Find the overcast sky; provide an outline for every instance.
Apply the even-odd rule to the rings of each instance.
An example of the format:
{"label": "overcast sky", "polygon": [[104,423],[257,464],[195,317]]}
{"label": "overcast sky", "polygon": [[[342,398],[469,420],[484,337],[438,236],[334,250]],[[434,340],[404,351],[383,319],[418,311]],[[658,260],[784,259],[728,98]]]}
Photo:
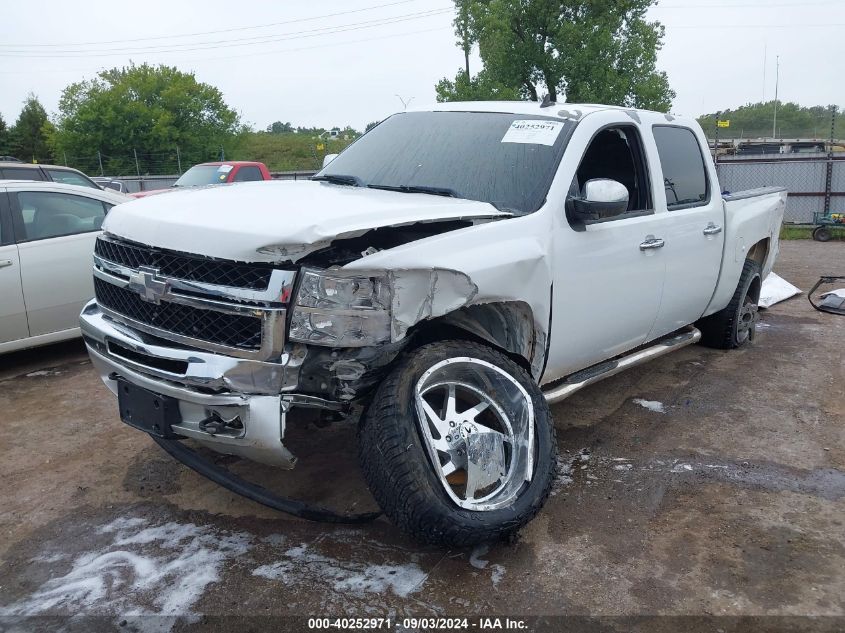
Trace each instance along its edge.
{"label": "overcast sky", "polygon": [[[109,0],[43,1],[39,2],[4,2],[0,22],[0,114],[12,125],[28,92],[36,94],[51,114],[56,112],[62,88],[102,69],[143,61],[174,65],[221,89],[228,104],[242,113],[243,119],[261,129],[277,119],[307,126],[353,125],[356,129],[403,108],[397,94],[416,105],[435,101],[434,84],[443,76],[453,77],[464,62],[451,26],[453,12],[450,0],[302,0],[235,2],[228,0],[150,0],[122,4]],[[845,103],[845,84],[842,80],[842,31],[845,26],[845,0],[664,0],[649,14],[667,27],[658,67],[666,71],[677,95],[672,110],[677,113],[695,115],[774,97],[776,54],[780,56],[780,99],[807,105]],[[764,50],[767,60],[764,84]]]}

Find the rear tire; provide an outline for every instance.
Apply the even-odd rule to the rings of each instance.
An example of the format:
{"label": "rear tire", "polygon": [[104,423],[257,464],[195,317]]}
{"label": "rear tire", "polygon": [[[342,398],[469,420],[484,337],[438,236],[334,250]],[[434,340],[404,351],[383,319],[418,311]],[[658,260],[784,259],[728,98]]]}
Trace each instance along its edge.
{"label": "rear tire", "polygon": [[[540,511],[550,492],[556,464],[555,432],[548,406],[538,385],[527,371],[503,354],[478,343],[457,340],[433,343],[419,348],[402,357],[377,390],[359,426],[359,457],[365,480],[383,511],[398,527],[420,541],[447,546],[463,547],[504,538],[518,530]],[[521,440],[529,427],[534,429],[531,450],[519,450]],[[493,449],[479,442],[494,436],[501,421],[502,439]]]}
{"label": "rear tire", "polygon": [[730,303],[722,310],[700,320],[696,325],[702,333],[701,343],[706,346],[721,349],[732,349],[744,346],[755,338],[755,326],[758,319],[758,304],[762,280],[761,266],[753,260],[745,260],[739,283]]}

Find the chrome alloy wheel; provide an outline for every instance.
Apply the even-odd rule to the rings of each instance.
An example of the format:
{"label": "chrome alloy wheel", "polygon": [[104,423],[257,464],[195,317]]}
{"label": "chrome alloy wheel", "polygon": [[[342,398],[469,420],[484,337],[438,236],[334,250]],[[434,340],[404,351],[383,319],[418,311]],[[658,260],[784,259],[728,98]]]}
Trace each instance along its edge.
{"label": "chrome alloy wheel", "polygon": [[425,441],[431,463],[449,497],[460,507],[476,511],[494,510],[506,506],[515,499],[525,483],[532,479],[534,460],[534,413],[531,399],[526,390],[507,372],[483,360],[467,357],[447,359],[434,365],[421,376],[415,387],[418,425]]}
{"label": "chrome alloy wheel", "polygon": [[758,305],[751,296],[746,295],[742,304],[739,309],[737,325],[737,342],[740,346],[748,340],[753,340],[756,332],[756,324],[759,319],[759,310]]}

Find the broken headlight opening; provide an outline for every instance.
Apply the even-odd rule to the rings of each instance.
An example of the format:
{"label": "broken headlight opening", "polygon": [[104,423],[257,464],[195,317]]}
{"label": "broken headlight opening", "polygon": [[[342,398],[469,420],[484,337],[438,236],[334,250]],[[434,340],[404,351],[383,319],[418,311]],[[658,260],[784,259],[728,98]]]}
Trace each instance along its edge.
{"label": "broken headlight opening", "polygon": [[350,275],[338,270],[303,269],[291,317],[289,337],[293,341],[338,347],[362,347],[389,341],[391,334],[389,281],[386,277],[374,276]]}

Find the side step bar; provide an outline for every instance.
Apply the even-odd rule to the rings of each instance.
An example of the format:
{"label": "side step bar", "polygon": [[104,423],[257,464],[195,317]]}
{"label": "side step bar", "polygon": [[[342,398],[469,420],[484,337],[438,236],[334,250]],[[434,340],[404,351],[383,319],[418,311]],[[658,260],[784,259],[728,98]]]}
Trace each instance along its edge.
{"label": "side step bar", "polygon": [[596,382],[684,347],[698,342],[701,338],[701,332],[695,327],[689,326],[678,333],[657,341],[648,347],[637,350],[613,360],[600,363],[552,383],[543,391],[546,401],[551,404],[561,401],[581,389]]}

